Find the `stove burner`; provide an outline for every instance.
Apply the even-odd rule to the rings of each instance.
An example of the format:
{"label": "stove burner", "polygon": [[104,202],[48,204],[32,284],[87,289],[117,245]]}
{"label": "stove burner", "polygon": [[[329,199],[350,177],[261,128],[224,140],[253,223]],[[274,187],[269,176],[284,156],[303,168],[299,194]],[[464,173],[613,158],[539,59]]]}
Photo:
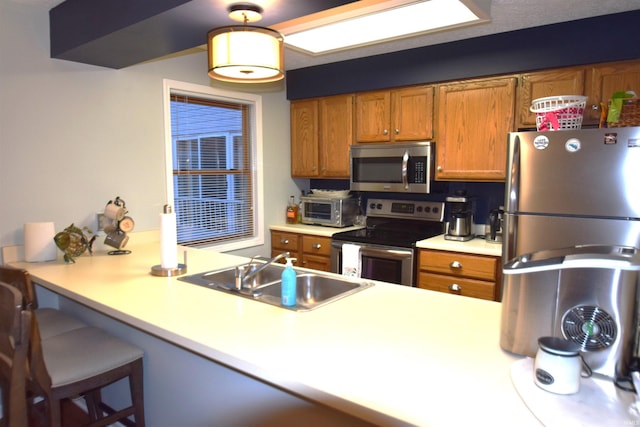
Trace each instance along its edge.
{"label": "stove burner", "polygon": [[[412,248],[418,241],[444,233],[444,225],[442,221],[441,202],[412,202],[389,200],[375,200],[368,203],[367,220],[366,228],[357,230],[335,233],[332,238],[336,242],[372,244],[408,248]],[[404,207],[401,211],[396,210],[398,206]]]}

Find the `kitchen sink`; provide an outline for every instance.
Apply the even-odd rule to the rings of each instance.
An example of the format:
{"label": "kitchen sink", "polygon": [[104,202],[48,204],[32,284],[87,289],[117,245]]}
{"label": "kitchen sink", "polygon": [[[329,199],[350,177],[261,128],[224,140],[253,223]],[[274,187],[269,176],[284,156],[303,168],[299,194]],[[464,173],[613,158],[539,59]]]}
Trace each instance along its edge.
{"label": "kitchen sink", "polygon": [[[247,282],[251,284],[250,288],[239,290],[235,289],[235,283],[236,267],[196,274],[178,278],[179,280],[227,293],[292,310],[299,311],[309,311],[337,300],[372,286],[373,282],[363,279],[348,279],[313,271],[295,268],[297,275],[297,298],[296,305],[292,307],[286,307],[281,304],[281,276],[284,266],[280,264],[272,264],[265,267]],[[239,266],[246,267],[247,263]]]}

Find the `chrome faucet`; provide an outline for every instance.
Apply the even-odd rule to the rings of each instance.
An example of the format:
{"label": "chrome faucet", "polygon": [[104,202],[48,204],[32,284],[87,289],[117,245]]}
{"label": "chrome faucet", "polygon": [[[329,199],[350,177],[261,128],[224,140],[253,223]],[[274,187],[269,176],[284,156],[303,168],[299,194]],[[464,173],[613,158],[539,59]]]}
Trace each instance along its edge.
{"label": "chrome faucet", "polygon": [[254,285],[249,285],[245,282],[256,276],[261,271],[273,263],[281,259],[290,257],[290,252],[285,252],[275,256],[258,267],[253,262],[253,257],[246,266],[237,266],[235,270],[235,289],[239,291],[246,289],[253,289]]}

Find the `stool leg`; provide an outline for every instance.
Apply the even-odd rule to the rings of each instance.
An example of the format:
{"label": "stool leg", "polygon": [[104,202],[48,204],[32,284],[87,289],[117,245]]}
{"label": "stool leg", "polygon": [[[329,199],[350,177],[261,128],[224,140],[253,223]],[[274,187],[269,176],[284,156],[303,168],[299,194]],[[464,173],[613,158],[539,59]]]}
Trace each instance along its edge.
{"label": "stool leg", "polygon": [[132,403],[134,410],[136,427],[145,427],[144,408],[143,381],[143,366],[142,357],[136,361],[132,363],[132,370],[129,377],[129,381]]}

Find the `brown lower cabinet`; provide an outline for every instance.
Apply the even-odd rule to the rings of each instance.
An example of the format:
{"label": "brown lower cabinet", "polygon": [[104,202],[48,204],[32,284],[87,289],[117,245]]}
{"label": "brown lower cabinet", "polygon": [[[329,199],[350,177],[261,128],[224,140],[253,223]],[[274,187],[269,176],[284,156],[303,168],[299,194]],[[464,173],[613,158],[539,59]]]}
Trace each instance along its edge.
{"label": "brown lower cabinet", "polygon": [[295,266],[330,272],[330,252],[331,238],[329,237],[290,232],[277,231],[271,230],[271,247],[272,257],[289,250],[291,257],[296,258]]}
{"label": "brown lower cabinet", "polygon": [[500,301],[500,287],[501,261],[500,257],[426,249],[420,249],[419,258],[418,288],[483,299]]}

